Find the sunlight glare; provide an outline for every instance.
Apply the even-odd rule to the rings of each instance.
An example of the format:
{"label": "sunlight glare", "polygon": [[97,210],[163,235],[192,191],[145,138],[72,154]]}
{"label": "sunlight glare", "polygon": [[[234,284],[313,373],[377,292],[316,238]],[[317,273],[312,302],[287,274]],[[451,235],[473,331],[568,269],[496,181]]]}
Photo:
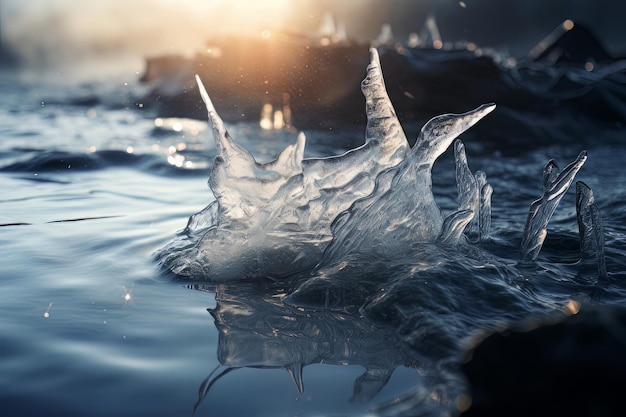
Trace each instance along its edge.
{"label": "sunlight glare", "polygon": [[283,113],[281,110],[277,110],[274,114],[273,127],[274,129],[279,130],[283,128],[285,124],[284,123]]}
{"label": "sunlight glare", "polygon": [[562,23],[563,30],[564,29],[567,31],[572,30],[574,27],[574,23],[572,20],[568,19]]}
{"label": "sunlight glare", "polygon": [[177,121],[172,124],[172,130],[176,132],[180,132],[183,130],[183,126],[181,122],[179,121]]}
{"label": "sunlight glare", "polygon": [[565,308],[565,312],[571,315],[575,315],[580,311],[581,303],[575,300],[571,300],[566,304]]}
{"label": "sunlight glare", "polygon": [[272,33],[268,28],[275,28],[281,25],[285,19],[289,19],[289,13],[293,7],[293,2],[286,0],[266,0],[262,2],[255,0],[240,0],[236,2],[221,2],[217,8],[222,13],[224,17],[233,16],[237,16],[237,19],[226,19],[229,23],[228,31],[233,31],[237,33],[249,32],[252,30],[260,30],[262,38],[267,39],[271,39]]}
{"label": "sunlight glare", "polygon": [[49,318],[50,314],[49,313],[52,306],[52,303],[49,303],[48,307],[44,314],[43,313],[44,318]]}
{"label": "sunlight glare", "polygon": [[268,130],[272,129],[273,125],[272,120],[273,106],[269,103],[265,103],[262,108],[261,112],[260,121],[260,127],[264,130]]}
{"label": "sunlight glare", "polygon": [[122,287],[122,288],[124,292],[123,298],[124,300],[124,306],[128,306],[128,305],[132,304],[133,299],[132,290],[134,289],[127,289],[126,287]]}

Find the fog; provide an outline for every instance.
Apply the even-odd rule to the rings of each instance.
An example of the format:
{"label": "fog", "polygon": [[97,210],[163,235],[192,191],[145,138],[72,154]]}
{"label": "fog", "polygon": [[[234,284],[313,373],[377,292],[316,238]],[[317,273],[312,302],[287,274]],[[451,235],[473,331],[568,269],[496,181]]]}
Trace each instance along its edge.
{"label": "fog", "polygon": [[564,19],[572,19],[591,28],[612,53],[619,53],[626,49],[626,35],[622,20],[621,5],[615,1],[553,0],[549,2],[534,0],[505,2],[500,0],[341,0],[266,0],[262,1],[188,0],[94,0],[88,1],[66,0],[0,0],[0,56],[2,64],[45,71],[73,68],[96,63],[100,70],[140,70],[145,56],[164,53],[191,54],[201,49],[207,38],[225,33],[257,36],[260,31],[267,28],[306,34],[314,33],[320,26],[326,13],[331,12],[337,21],[344,22],[349,37],[363,42],[374,39],[383,23],[390,23],[396,39],[403,42],[411,31],[420,31],[427,14],[434,14],[439,24],[442,37],[449,41],[468,40],[481,45],[505,48],[513,55],[522,55]]}

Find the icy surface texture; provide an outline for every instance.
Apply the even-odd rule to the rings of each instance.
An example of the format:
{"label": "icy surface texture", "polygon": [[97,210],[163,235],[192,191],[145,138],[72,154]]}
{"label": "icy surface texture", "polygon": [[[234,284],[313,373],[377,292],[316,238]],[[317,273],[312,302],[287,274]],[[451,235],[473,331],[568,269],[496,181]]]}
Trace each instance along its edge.
{"label": "icy surface texture", "polygon": [[[343,212],[333,225],[333,240],[326,252],[324,262],[334,262],[342,259],[349,254],[361,253],[365,256],[375,254],[388,259],[398,258],[414,251],[416,245],[435,242],[441,235],[444,222],[444,216],[434,198],[432,191],[431,169],[434,162],[449,146],[455,138],[493,110],[494,105],[484,105],[475,110],[461,115],[443,115],[432,119],[423,127],[414,146],[401,164],[380,174],[374,192],[369,196],[357,201],[347,211]],[[453,243],[459,240],[449,236],[455,234],[446,232],[445,242]]]}
{"label": "icy surface texture", "polygon": [[587,153],[584,151],[579,154],[576,160],[569,164],[560,172],[554,160],[550,160],[544,168],[543,175],[543,193],[542,197],[531,204],[523,235],[521,247],[522,249],[522,261],[535,261],[539,253],[547,235],[547,225],[563,196],[566,192],[573,181],[576,175],[587,159]]}
{"label": "icy surface texture", "polygon": [[488,238],[491,220],[491,201],[492,189],[491,185],[487,183],[486,174],[481,171],[477,171],[474,175],[470,170],[467,161],[464,144],[460,140],[456,140],[454,149],[456,170],[456,178],[458,194],[459,207],[459,211],[470,210],[473,214],[470,223],[470,231],[479,241]]}

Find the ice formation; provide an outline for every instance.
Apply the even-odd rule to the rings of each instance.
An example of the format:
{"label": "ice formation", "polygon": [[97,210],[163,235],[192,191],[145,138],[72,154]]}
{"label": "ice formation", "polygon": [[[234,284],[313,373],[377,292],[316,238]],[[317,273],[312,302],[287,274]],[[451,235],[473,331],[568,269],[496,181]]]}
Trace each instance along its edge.
{"label": "ice formation", "polygon": [[[432,194],[431,166],[457,137],[494,109],[495,104],[487,104],[467,113],[442,115],[429,120],[421,130],[414,146],[410,148],[386,91],[377,50],[371,47],[367,74],[361,86],[366,102],[367,126],[364,145],[337,157],[303,159],[305,138],[301,132],[294,144],[286,147],[271,163],[259,164],[249,152],[232,140],[216,111],[200,79],[196,77],[213,129],[217,152],[208,183],[216,199],[202,211],[191,217],[185,230],[171,243],[156,254],[163,267],[181,276],[211,281],[265,277],[278,277],[322,268],[355,254],[393,259],[408,254],[425,244],[455,246],[462,242],[486,240],[490,229],[492,188],[483,172],[472,173],[468,166],[463,143],[458,139],[454,146],[459,209],[445,217]],[[522,242],[522,261],[535,261],[546,236],[546,226],[561,198],[586,160],[585,151],[561,172],[552,160],[544,168],[544,195],[531,206]],[[581,188],[579,204],[583,253],[601,253],[601,227],[593,226],[600,220],[590,193]]]}
{"label": "ice formation", "polygon": [[531,204],[522,240],[522,261],[535,261],[540,251],[547,234],[547,225],[563,196],[573,181],[575,176],[587,159],[587,154],[584,150],[574,162],[570,163],[563,171],[559,172],[559,168],[554,160],[550,160],[544,168],[543,175],[543,196]]}
{"label": "ice formation", "polygon": [[607,279],[607,273],[604,254],[604,234],[601,215],[599,210],[595,203],[595,199],[591,188],[581,181],[576,182],[576,192],[577,196],[576,203],[577,218],[578,222],[581,247],[581,261],[594,264],[597,268],[599,279]]}
{"label": "ice formation", "polygon": [[[367,371],[354,381],[353,401],[369,401],[386,385],[395,368],[402,365],[424,369],[426,387],[383,405],[375,410],[415,411],[445,383],[452,394],[464,392],[457,381],[435,361],[433,369],[421,359],[452,357],[465,337],[503,322],[520,320],[530,311],[553,311],[556,305],[523,289],[528,265],[535,263],[546,237],[548,222],[588,156],[585,151],[561,171],[553,160],[543,170],[543,196],[531,204],[522,239],[520,263],[514,258],[501,259],[485,251],[496,240],[490,238],[492,187],[483,171],[471,171],[460,135],[496,108],[489,103],[467,113],[442,115],[429,120],[420,131],[414,146],[410,147],[386,91],[376,49],[371,49],[371,61],[361,87],[366,101],[367,126],[364,145],[337,157],[303,159],[305,142],[303,133],[271,163],[259,164],[250,153],[231,139],[198,77],[198,83],[213,129],[217,153],[208,182],[216,200],[190,218],[184,232],[155,255],[163,267],[181,276],[207,282],[193,285],[215,293],[216,307],[210,310],[219,331],[218,356],[220,364],[202,383],[194,412],[218,380],[235,370],[248,367],[287,369],[300,393],[304,392],[303,366],[316,363],[360,364]],[[581,264],[595,267],[600,278],[606,277],[602,221],[590,187],[578,181],[576,206],[581,246]],[[458,199],[455,212],[443,214],[432,193],[432,164],[453,144]],[[231,285],[223,281],[270,278]],[[436,406],[448,407],[457,397],[451,396]]]}

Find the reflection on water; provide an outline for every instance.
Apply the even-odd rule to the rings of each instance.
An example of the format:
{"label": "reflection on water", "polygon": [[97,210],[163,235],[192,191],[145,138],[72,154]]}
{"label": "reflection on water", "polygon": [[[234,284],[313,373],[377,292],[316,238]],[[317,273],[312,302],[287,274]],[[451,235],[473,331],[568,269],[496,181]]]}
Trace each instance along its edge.
{"label": "reflection on water", "polygon": [[[287,293],[283,284],[261,283],[238,283],[213,286],[193,285],[193,289],[215,292],[216,307],[209,310],[219,333],[217,355],[220,364],[201,384],[195,410],[204,402],[212,402],[212,388],[229,375],[242,368],[283,369],[290,375],[298,392],[307,395],[307,382],[303,375],[303,368],[313,365],[340,366],[358,365],[365,370],[352,382],[352,393],[347,402],[361,405],[365,408],[380,415],[413,415],[424,412],[436,413],[447,410],[464,410],[469,404],[465,386],[460,375],[444,362],[439,363],[425,356],[405,341],[393,326],[373,322],[357,311],[332,311],[321,309],[306,309],[289,305],[284,302]],[[412,380],[401,393],[379,395],[398,368],[411,369]],[[313,372],[324,374],[323,370],[317,369]]]}

